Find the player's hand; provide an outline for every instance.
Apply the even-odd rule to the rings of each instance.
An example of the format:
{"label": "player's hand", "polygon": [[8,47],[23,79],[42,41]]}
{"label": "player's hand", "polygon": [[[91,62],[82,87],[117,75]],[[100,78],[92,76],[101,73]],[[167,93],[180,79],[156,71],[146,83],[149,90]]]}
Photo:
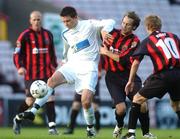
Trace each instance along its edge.
{"label": "player's hand", "polygon": [[24,67],[20,67],[18,70],[18,74],[21,75],[25,75],[26,73],[26,69]]}
{"label": "player's hand", "polygon": [[60,66],[63,66],[66,62],[67,64],[67,60],[65,59],[59,61]]}
{"label": "player's hand", "polygon": [[131,91],[132,93],[134,86],[134,82],[128,82],[125,87],[125,90],[127,96]]}
{"label": "player's hand", "polygon": [[103,42],[109,45],[111,45],[114,39],[114,37],[112,35],[105,31],[101,31],[102,39],[103,37]]}
{"label": "player's hand", "polygon": [[100,54],[105,55],[106,55],[106,54],[108,51],[108,49],[106,45],[102,44],[102,47],[100,47]]}

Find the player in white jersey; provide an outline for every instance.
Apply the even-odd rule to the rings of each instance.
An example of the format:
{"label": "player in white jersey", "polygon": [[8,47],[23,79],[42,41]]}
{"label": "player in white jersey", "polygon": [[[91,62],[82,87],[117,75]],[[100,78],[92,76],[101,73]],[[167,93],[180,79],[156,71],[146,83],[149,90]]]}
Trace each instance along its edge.
{"label": "player in white jersey", "polygon": [[48,93],[45,97],[40,99],[36,99],[34,105],[29,112],[20,113],[20,114],[16,116],[20,119],[28,119],[33,120],[38,109],[46,102],[48,98],[52,93],[55,87],[62,84],[67,83],[75,83],[75,89],[77,93],[81,94],[81,101],[83,108],[84,116],[87,126],[87,137],[91,137],[95,136],[94,123],[94,112],[91,106],[92,98],[94,94],[98,78],[98,73],[99,51],[99,43],[98,34],[101,33],[103,41],[110,41],[114,39],[109,33],[113,28],[115,24],[115,21],[111,19],[103,20],[79,20],[77,14],[76,10],[72,7],[64,7],[60,13],[61,19],[64,24],[67,28],[62,34],[65,43],[64,52],[64,58],[67,62],[61,66],[49,79],[47,83],[48,87]]}

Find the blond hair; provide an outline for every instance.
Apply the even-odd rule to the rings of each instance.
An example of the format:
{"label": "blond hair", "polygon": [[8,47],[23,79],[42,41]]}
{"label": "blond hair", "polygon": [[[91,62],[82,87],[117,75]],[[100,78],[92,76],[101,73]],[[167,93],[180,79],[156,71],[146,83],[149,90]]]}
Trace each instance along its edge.
{"label": "blond hair", "polygon": [[155,15],[150,15],[146,17],[145,16],[145,20],[144,23],[145,21],[145,26],[146,26],[148,30],[152,31],[152,32],[157,30],[161,30],[162,24],[162,22],[159,16]]}

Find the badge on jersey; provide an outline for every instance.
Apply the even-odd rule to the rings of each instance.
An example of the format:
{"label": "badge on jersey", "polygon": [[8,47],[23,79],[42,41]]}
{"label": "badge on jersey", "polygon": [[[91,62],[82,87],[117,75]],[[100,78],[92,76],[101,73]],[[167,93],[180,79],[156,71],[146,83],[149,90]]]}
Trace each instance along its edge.
{"label": "badge on jersey", "polygon": [[133,41],[135,42],[132,42],[131,48],[133,48],[137,46],[137,42]]}
{"label": "badge on jersey", "polygon": [[89,40],[87,39],[84,40],[76,44],[74,48],[77,53],[79,51],[90,46]]}

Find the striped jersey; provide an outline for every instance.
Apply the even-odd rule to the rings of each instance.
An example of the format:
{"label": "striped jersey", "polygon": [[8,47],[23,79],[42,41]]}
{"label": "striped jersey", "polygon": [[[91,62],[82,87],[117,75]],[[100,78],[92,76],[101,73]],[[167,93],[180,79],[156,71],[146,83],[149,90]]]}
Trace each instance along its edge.
{"label": "striped jersey", "polygon": [[17,69],[21,68],[19,67],[24,67],[26,70],[25,80],[31,80],[48,78],[52,75],[55,70],[56,66],[57,68],[57,63],[56,58],[54,45],[53,41],[53,37],[51,33],[47,30],[43,28],[38,32],[35,31],[31,29],[31,27],[21,33],[16,42],[16,47],[14,53],[14,58],[13,56],[14,63]]}
{"label": "striped jersey", "polygon": [[121,30],[115,29],[113,29],[110,33],[114,38],[114,40],[111,45],[107,45],[108,49],[114,53],[119,54],[119,58],[120,58],[119,62],[115,61],[111,58],[107,56],[104,56],[104,67],[105,69],[113,72],[120,71],[129,71],[131,66],[131,62],[130,58],[136,48],[140,42],[139,38],[135,35],[136,34],[130,33],[130,34],[125,36],[121,34]]}
{"label": "striped jersey", "polygon": [[154,72],[157,72],[166,69],[171,69],[175,67],[176,67],[180,68],[180,41],[178,37],[176,35],[169,32],[167,32],[155,31],[145,39],[142,42],[140,46],[134,53],[133,56],[141,56],[141,60],[142,59],[144,55],[150,56],[151,59],[153,64],[154,70]]}

